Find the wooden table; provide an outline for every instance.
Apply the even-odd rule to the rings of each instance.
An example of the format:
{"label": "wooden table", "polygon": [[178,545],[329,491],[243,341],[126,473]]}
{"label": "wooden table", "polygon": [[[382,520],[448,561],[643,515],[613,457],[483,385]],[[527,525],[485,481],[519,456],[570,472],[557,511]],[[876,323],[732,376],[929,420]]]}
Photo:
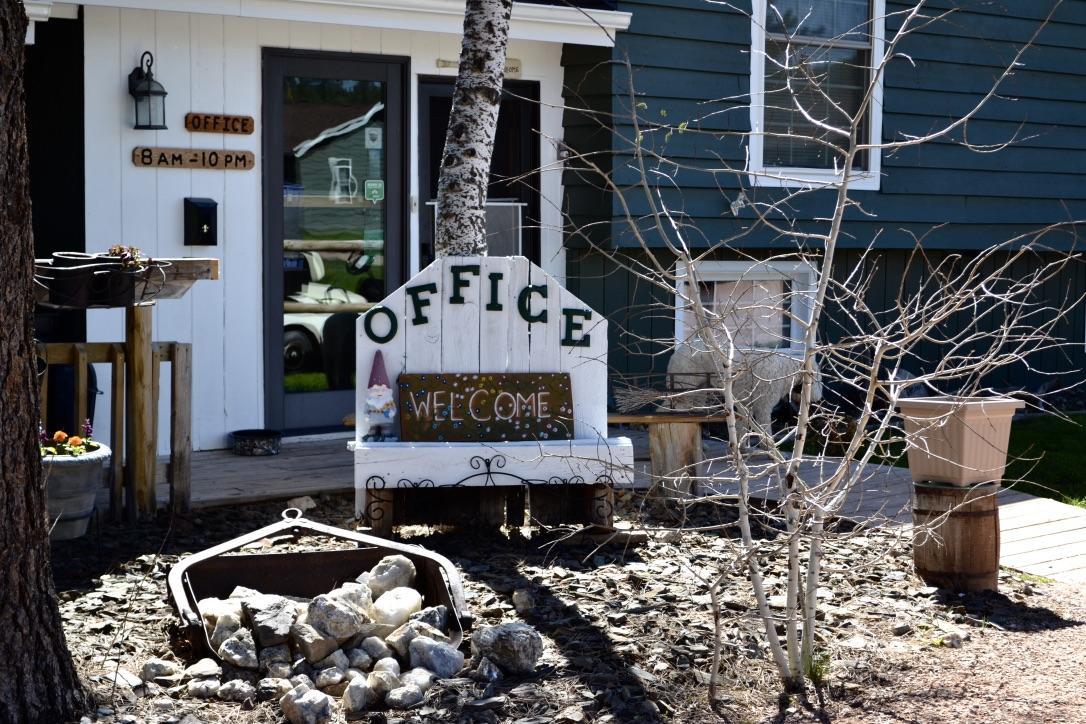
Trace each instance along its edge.
{"label": "wooden table", "polygon": [[695,415],[682,412],[672,413],[660,412],[656,413],[635,414],[615,413],[608,414],[608,424],[642,424],[648,427],[651,471],[653,486],[663,484],[668,492],[688,495],[695,491],[694,481],[705,477],[704,455],[700,427],[702,423],[727,422],[728,416]]}
{"label": "wooden table", "polygon": [[[152,312],[156,301],[182,298],[197,280],[220,280],[220,260],[212,258],[169,258],[155,260],[169,264],[160,270],[162,275],[151,282],[137,284],[136,299],[153,293],[153,299],[125,307],[125,380],[126,400],[125,423],[127,434],[125,438],[126,474],[126,515],[133,520],[154,518],[156,510],[155,486],[157,454],[157,441],[155,432],[154,383]],[[46,307],[61,308],[48,302],[49,289],[37,284],[38,303]],[[36,260],[36,266],[48,266],[51,260]]]}

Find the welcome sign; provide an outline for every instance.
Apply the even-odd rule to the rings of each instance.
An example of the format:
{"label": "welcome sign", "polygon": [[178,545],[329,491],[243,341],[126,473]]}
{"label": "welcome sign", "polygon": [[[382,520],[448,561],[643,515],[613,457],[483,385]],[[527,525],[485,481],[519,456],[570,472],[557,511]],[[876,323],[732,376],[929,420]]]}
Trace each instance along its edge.
{"label": "welcome sign", "polygon": [[401,374],[397,382],[400,417],[400,437],[401,441],[479,442],[567,440],[573,438],[573,408],[570,376],[566,373],[512,373],[490,374],[437,373],[433,374]]}

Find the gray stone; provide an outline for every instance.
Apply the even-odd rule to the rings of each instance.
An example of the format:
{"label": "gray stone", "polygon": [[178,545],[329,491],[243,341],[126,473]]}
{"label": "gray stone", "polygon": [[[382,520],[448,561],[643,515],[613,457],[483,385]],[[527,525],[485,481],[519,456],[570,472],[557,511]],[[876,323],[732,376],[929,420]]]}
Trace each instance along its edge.
{"label": "gray stone", "polygon": [[399,677],[387,671],[370,672],[367,678],[367,684],[370,689],[378,699],[383,700],[387,693],[401,685]]}
{"label": "gray stone", "polygon": [[210,642],[213,648],[217,651],[220,646],[227,640],[233,636],[242,626],[241,617],[231,612],[224,612],[218,618],[210,638]]}
{"label": "gray stone", "polygon": [[256,696],[258,701],[266,701],[280,698],[294,687],[289,680],[284,678],[274,678],[270,677],[259,680],[256,689]]}
{"label": "gray stone", "polygon": [[159,658],[150,658],[144,664],[141,674],[143,682],[153,681],[161,677],[172,677],[176,676],[182,672],[181,666],[174,662]]}
{"label": "gray stone", "polygon": [[242,602],[243,611],[252,629],[255,640],[262,647],[271,647],[286,643],[289,639],[290,629],[297,616],[297,609],[294,603],[281,596],[263,595],[247,599]]}
{"label": "gray stone", "polygon": [[187,695],[193,698],[205,699],[214,698],[217,694],[221,685],[220,681],[216,677],[190,680],[187,686]]}
{"label": "gray stone", "polygon": [[471,640],[471,648],[473,656],[484,656],[488,658],[506,673],[526,674],[534,671],[535,665],[542,653],[543,644],[541,636],[529,625],[520,622],[502,624],[495,626],[482,626],[473,633]]}
{"label": "gray stone", "polygon": [[324,693],[304,687],[295,687],[280,700],[281,707],[288,720],[293,724],[324,724],[332,720],[334,704],[333,700]]}
{"label": "gray stone", "polygon": [[382,639],[375,637],[369,637],[362,641],[361,647],[373,660],[377,660],[388,657],[394,656],[394,652]]}
{"label": "gray stone", "polygon": [[341,683],[346,677],[346,670],[333,667],[329,667],[318,672],[315,683],[318,689],[324,690],[328,687]]}
{"label": "gray stone", "polygon": [[955,648],[953,649],[961,648],[963,643],[963,637],[958,633],[947,633],[942,636],[940,640],[943,645],[949,648]]}
{"label": "gray stone", "polygon": [[331,591],[328,595],[342,600],[363,611],[369,616],[372,612],[372,608],[374,597],[368,585],[358,582],[347,582],[340,587]]}
{"label": "gray stone", "polygon": [[409,647],[411,666],[424,668],[434,672],[440,678],[450,678],[456,675],[463,666],[465,655],[450,644],[442,642],[423,636],[418,636],[412,640]]}
{"label": "gray stone", "polygon": [[222,684],[218,691],[218,697],[226,701],[241,702],[255,700],[257,692],[255,687],[251,684],[247,682],[239,680],[233,680]]}
{"label": "gray stone", "polygon": [[372,667],[373,659],[364,649],[359,648],[355,648],[348,651],[348,655],[349,667],[364,671],[368,671]]}
{"label": "gray stone", "polygon": [[307,623],[295,623],[290,630],[290,635],[295,647],[305,658],[308,662],[313,663],[322,660],[339,647],[337,639]]}
{"label": "gray stone", "polygon": [[316,688],[316,686],[311,677],[299,674],[292,677],[289,680],[293,686],[304,685],[311,689]]}
{"label": "gray stone", "polygon": [[291,664],[286,662],[269,662],[264,668],[263,672],[269,678],[276,678],[289,679],[294,673]]}
{"label": "gray stone", "polygon": [[336,668],[341,670],[345,670],[350,667],[349,658],[343,651],[337,649],[328,656],[315,664],[315,668],[319,670],[330,668]]}
{"label": "gray stone", "polygon": [[356,678],[349,683],[342,696],[342,704],[345,715],[348,719],[359,718],[362,713],[379,701],[379,697],[370,687],[366,678]]}
{"label": "gray stone", "polygon": [[353,680],[359,678],[366,679],[367,677],[366,672],[356,668],[349,668],[346,673],[347,680]]}
{"label": "gray stone", "polygon": [[473,678],[480,681],[491,683],[499,681],[503,678],[503,673],[487,656],[479,657],[479,661],[473,673]]}
{"label": "gray stone", "polygon": [[913,631],[913,626],[908,622],[897,622],[892,628],[892,633],[896,636],[901,636],[909,634]]}
{"label": "gray stone", "polygon": [[384,593],[398,587],[411,587],[415,582],[416,570],[412,561],[403,555],[391,555],[383,558],[371,569],[366,582],[375,598],[379,597]]}
{"label": "gray stone", "polygon": [[387,671],[399,676],[401,672],[399,663],[395,658],[387,657],[376,662],[373,667],[373,671]]}
{"label": "gray stone", "polygon": [[412,685],[405,685],[390,691],[386,697],[386,704],[393,709],[407,709],[423,701],[424,697],[424,693],[419,687]]}
{"label": "gray stone", "polygon": [[292,663],[290,675],[286,678],[291,678],[300,674],[313,678],[315,673],[314,668],[303,656]]}
{"label": "gray stone", "polygon": [[323,594],[314,598],[307,611],[306,622],[310,625],[341,642],[359,633],[365,624],[370,623],[370,619],[366,612],[354,605],[347,599],[327,594]]}
{"label": "gray stone", "polygon": [[258,658],[261,668],[266,668],[267,665],[273,663],[286,663],[289,665],[292,659],[290,650],[288,644],[282,644],[274,646],[261,648],[258,655]]}
{"label": "gray stone", "polygon": [[182,676],[183,680],[194,679],[211,678],[220,676],[222,672],[221,666],[213,659],[209,658],[205,658],[198,661],[185,669]]}
{"label": "gray stone", "polygon": [[219,655],[224,661],[240,668],[256,669],[260,666],[255,643],[251,632],[247,629],[241,628],[232,637],[223,642],[218,651]]}
{"label": "gray stone", "polygon": [[449,642],[449,638],[441,631],[428,624],[421,621],[409,621],[399,627],[388,636],[385,641],[388,646],[392,648],[399,657],[406,661],[409,657],[409,647],[411,640],[420,635],[426,636],[438,641]]}
{"label": "gray stone", "polygon": [[414,668],[400,676],[401,681],[403,685],[410,685],[418,687],[424,693],[429,690],[432,686],[436,677],[432,671],[419,667]]}
{"label": "gray stone", "polygon": [[535,605],[534,599],[531,594],[527,589],[516,589],[512,595],[512,602],[515,610],[520,614],[528,613]]}
{"label": "gray stone", "polygon": [[447,628],[448,608],[444,605],[439,605],[425,608],[411,615],[409,621],[420,621],[442,632],[446,632]]}

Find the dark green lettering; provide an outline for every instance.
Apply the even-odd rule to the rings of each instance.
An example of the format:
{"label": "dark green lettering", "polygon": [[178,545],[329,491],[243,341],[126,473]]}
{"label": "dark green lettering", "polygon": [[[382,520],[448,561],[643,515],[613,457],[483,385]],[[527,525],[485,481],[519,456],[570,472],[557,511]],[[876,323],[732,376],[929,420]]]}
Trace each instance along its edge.
{"label": "dark green lettering", "polygon": [[[363,317],[363,327],[368,338],[379,344],[383,344],[393,339],[397,333],[398,327],[398,321],[392,310],[383,306],[378,306],[369,310]],[[384,314],[389,319],[389,331],[384,335],[379,335],[374,332],[373,327],[373,319],[379,314]]]}
{"label": "dark green lettering", "polygon": [[547,322],[547,312],[545,308],[539,313],[533,315],[530,308],[531,294],[538,294],[545,299],[547,298],[547,286],[545,285],[527,285],[520,293],[518,299],[518,309],[521,316],[524,320],[530,323],[543,322]]}
{"label": "dark green lettering", "polygon": [[488,275],[490,283],[490,300],[485,308],[489,311],[503,311],[503,306],[498,297],[498,285],[503,276],[502,272],[493,272]]}
{"label": "dark green lettering", "polygon": [[404,288],[405,293],[409,295],[411,299],[414,315],[412,319],[412,324],[416,326],[428,322],[428,318],[424,313],[424,308],[431,305],[431,300],[427,299],[423,299],[419,296],[424,292],[432,294],[436,294],[438,290],[436,284],[432,282],[430,283]]}
{"label": "dark green lettering", "polygon": [[[588,309],[579,309],[563,308],[562,311],[564,318],[564,330],[561,342],[561,346],[574,347],[585,347],[590,346],[590,334],[585,334],[581,337],[577,339],[573,338],[574,333],[582,331],[584,327],[582,320],[588,320],[592,318],[592,311]],[[578,317],[582,319],[575,319]]]}
{"label": "dark green lettering", "polygon": [[473,274],[476,276],[480,276],[480,265],[476,264],[469,264],[467,265],[451,265],[450,270],[452,277],[452,295],[449,299],[449,304],[464,304],[466,300],[461,294],[461,290],[470,286],[470,280],[462,278],[462,274]]}

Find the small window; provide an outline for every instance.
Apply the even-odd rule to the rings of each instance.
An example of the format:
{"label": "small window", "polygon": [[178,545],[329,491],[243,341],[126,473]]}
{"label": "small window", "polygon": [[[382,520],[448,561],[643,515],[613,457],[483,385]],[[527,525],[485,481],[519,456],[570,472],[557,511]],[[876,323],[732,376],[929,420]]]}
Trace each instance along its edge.
{"label": "small window", "polygon": [[676,336],[678,341],[689,340],[697,334],[699,323],[694,312],[694,297],[689,294],[691,276],[697,279],[699,300],[709,326],[729,333],[739,347],[753,349],[777,349],[802,353],[806,324],[810,320],[815,280],[815,268],[804,262],[760,262],[703,261],[697,264],[693,276],[685,266],[679,269],[678,302],[676,306]]}
{"label": "small window", "polygon": [[[819,124],[845,129],[860,111],[874,62],[882,56],[884,0],[754,0],[752,19],[750,161],[752,185],[796,187],[830,185],[841,182],[843,158],[830,144],[839,145],[846,140]],[[859,189],[878,189],[880,160],[876,150],[857,153],[850,175],[850,185]],[[860,143],[877,144],[881,139],[881,81],[862,119],[859,137]]]}

